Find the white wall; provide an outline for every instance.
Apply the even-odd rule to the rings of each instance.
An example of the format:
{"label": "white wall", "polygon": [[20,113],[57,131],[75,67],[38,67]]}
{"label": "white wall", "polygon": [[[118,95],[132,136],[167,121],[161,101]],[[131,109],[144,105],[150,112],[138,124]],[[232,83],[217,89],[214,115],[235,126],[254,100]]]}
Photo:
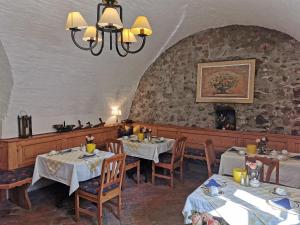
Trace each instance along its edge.
{"label": "white wall", "polygon": [[123,118],[127,118],[133,95],[142,74],[158,55],[171,45],[191,34],[210,27],[215,27],[233,24],[249,24],[273,28],[287,33],[299,39],[300,35],[300,1],[294,0],[285,1],[281,0],[228,0],[224,1],[218,0],[118,0],[123,7],[125,23],[128,27],[134,21],[134,17],[144,13],[149,17],[154,31],[142,52],[122,59],[113,51],[109,53],[107,43],[105,52],[100,57],[95,57],[76,48],[71,41],[70,35],[64,28],[66,17],[69,11],[79,10],[90,24],[94,24],[96,17],[96,6],[99,0],[71,0],[67,1],[53,0],[49,1],[43,0],[10,1],[6,0],[0,0],[0,37],[7,55],[11,68],[14,84],[9,105],[6,101],[4,109],[8,107],[7,115],[2,122],[2,138],[17,136],[17,122],[16,117],[22,109],[33,115],[33,130],[34,134],[52,131],[51,125],[62,122],[73,123],[80,119],[84,122],[90,121],[95,123],[100,115],[104,120],[113,120],[110,115],[112,105],[119,105],[123,112]]}
{"label": "white wall", "polygon": [[2,120],[6,117],[10,98],[12,88],[13,84],[13,80],[10,65],[4,48],[3,47],[1,40],[0,42],[0,136],[1,138],[2,131],[1,126],[2,128]]}

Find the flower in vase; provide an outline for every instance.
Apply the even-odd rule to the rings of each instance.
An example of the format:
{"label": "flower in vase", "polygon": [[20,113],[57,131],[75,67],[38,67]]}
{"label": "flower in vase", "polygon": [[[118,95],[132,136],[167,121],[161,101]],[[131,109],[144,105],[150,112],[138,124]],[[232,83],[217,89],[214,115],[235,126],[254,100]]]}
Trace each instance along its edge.
{"label": "flower in vase", "polygon": [[260,143],[261,140],[260,139],[256,139],[256,143]]}
{"label": "flower in vase", "polygon": [[261,137],[263,138],[261,139],[263,142],[267,142],[269,140],[265,137]]}
{"label": "flower in vase", "polygon": [[89,143],[93,143],[94,141],[94,135],[93,137],[90,133],[89,135],[84,138],[86,138],[86,142]]}
{"label": "flower in vase", "polygon": [[260,168],[264,165],[263,164],[261,161],[257,160],[256,159],[256,164],[258,168]]}

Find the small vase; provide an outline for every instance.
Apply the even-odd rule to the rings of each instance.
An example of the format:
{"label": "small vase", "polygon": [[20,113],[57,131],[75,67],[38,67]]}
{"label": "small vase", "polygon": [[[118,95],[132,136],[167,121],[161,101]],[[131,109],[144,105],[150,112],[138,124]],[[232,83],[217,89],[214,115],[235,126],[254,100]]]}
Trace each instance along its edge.
{"label": "small vase", "polygon": [[96,144],[92,143],[90,143],[86,145],[86,151],[89,153],[93,153],[96,148]]}

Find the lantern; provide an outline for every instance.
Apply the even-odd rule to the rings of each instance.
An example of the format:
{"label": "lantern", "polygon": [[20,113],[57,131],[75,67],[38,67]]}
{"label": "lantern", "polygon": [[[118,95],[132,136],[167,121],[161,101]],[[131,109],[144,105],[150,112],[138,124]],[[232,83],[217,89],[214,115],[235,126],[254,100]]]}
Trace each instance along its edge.
{"label": "lantern", "polygon": [[25,114],[26,115],[18,115],[18,128],[19,138],[27,138],[32,136],[32,117]]}

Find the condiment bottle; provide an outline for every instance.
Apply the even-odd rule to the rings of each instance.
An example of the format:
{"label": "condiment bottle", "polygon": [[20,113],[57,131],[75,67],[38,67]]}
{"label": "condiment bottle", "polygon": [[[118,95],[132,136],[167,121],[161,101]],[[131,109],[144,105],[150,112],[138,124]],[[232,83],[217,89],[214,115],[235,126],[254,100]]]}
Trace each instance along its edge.
{"label": "condiment bottle", "polygon": [[247,175],[245,180],[245,184],[246,186],[250,186],[250,182],[249,175]]}
{"label": "condiment bottle", "polygon": [[240,184],[243,186],[245,186],[245,176],[242,175],[241,178]]}

